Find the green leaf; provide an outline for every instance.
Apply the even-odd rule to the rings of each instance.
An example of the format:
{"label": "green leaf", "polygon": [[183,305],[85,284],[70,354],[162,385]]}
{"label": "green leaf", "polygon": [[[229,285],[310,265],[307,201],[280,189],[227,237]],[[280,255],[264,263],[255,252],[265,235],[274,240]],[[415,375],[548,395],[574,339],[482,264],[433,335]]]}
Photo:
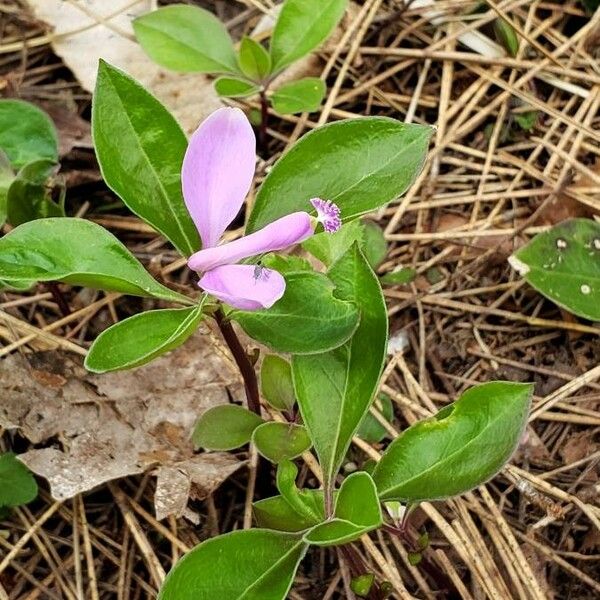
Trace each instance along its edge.
{"label": "green leaf", "polygon": [[509,258],[509,263],[539,292],[560,306],[581,317],[595,321],[600,321],[600,224],[590,219],[572,219],[563,222],[548,231],[538,234],[526,245]]}
{"label": "green leaf", "polygon": [[251,38],[244,36],[241,41],[238,60],[241,71],[247,77],[255,81],[261,81],[271,73],[271,58],[269,52],[265,49],[263,45]]}
{"label": "green leaf", "polygon": [[354,593],[360,597],[367,597],[371,591],[375,578],[374,573],[367,573],[353,578],[350,585],[351,589]]}
{"label": "green leaf", "polygon": [[25,101],[2,99],[0,103],[0,148],[8,157],[13,167],[18,168],[30,162],[42,159],[47,159],[57,163],[58,157],[58,138],[54,124],[48,115],[34,105]]}
{"label": "green leaf", "polygon": [[267,459],[276,464],[284,460],[290,460],[299,456],[311,447],[312,443],[307,431],[302,425],[282,423],[283,422],[268,422],[261,425],[254,430],[252,439],[258,451]]}
{"label": "green leaf", "polygon": [[6,221],[6,207],[8,190],[15,176],[7,155],[0,148],[0,229]]}
{"label": "green leaf", "polygon": [[297,567],[306,550],[306,546],[298,535],[260,529],[251,529],[231,532],[205,541],[184,556],[168,574],[158,596],[159,600],[285,600],[293,581]]}
{"label": "green leaf", "polygon": [[299,490],[296,485],[296,479],[298,472],[297,466],[292,462],[288,460],[283,460],[278,464],[276,481],[277,487],[281,495],[292,509],[298,514],[307,519],[316,519],[320,520],[322,515],[322,505],[317,498],[306,490]]}
{"label": "green leaf", "polygon": [[326,86],[324,81],[316,77],[309,77],[298,80],[289,82],[282,85],[271,94],[270,100],[275,111],[280,114],[308,112],[313,112],[318,110],[325,95],[326,91]]}
{"label": "green leaf", "polygon": [[219,405],[209,409],[201,415],[194,429],[192,439],[196,447],[214,450],[231,450],[239,447],[249,442],[254,431],[263,421],[259,416],[243,407],[236,405]]}
{"label": "green leaf", "polygon": [[493,28],[497,39],[507,51],[510,56],[515,57],[517,56],[519,48],[519,39],[515,30],[507,21],[502,18],[496,18],[493,23]]}
{"label": "green leaf", "polygon": [[121,71],[101,60],[99,65],[98,74],[92,109],[92,130],[97,157],[105,182],[123,201],[129,209],[169,239],[184,256],[199,250],[200,244],[198,232],[185,206],[181,190],[180,173],[187,142],[184,134],[177,122],[161,103],[134,80]]}
{"label": "green leaf", "polygon": [[[385,437],[389,435],[387,430],[379,421],[379,420],[369,412],[364,417],[356,435],[369,443],[373,444],[381,442]],[[391,399],[386,395],[381,393],[374,403],[375,407],[389,423],[393,417],[393,408]]]}
{"label": "green leaf", "polygon": [[183,344],[194,332],[203,316],[201,305],[193,307],[178,309],[166,309],[145,311],[119,322],[102,332],[93,343],[85,359],[85,366],[89,371],[100,373],[137,367]]}
{"label": "green leaf", "polygon": [[282,531],[295,532],[304,531],[323,521],[324,517],[324,496],[322,490],[302,490],[298,492],[306,505],[310,507],[310,511],[304,512],[297,512],[281,495],[268,498],[258,501],[253,504],[255,518],[259,527]]}
{"label": "green leaf", "polygon": [[508,382],[490,382],[470,388],[454,403],[443,408],[436,416],[417,423],[407,429],[390,445],[377,465],[373,474],[381,500],[396,500],[404,502],[413,502],[441,499],[457,495],[476,487],[493,477],[511,457],[526,425],[533,385]]}
{"label": "green leaf", "polygon": [[21,225],[0,239],[0,278],[8,283],[26,280],[37,281],[63,281],[72,285],[78,285],[139,296],[153,297],[178,302],[189,303],[188,299],[160,284],[152,278],[119,240],[102,227],[90,221],[76,218],[50,218],[37,220]]}
{"label": "green leaf", "polygon": [[321,546],[340,545],[353,541],[382,524],[383,519],[375,485],[370,475],[363,471],[354,473],[345,479],[338,493],[334,513],[334,518],[317,525],[304,535],[304,540],[308,543]]}
{"label": "green leaf", "polygon": [[514,119],[521,129],[525,131],[531,131],[536,124],[539,117],[539,112],[535,110],[524,112],[514,113]]}
{"label": "green leaf", "polygon": [[378,385],[387,347],[387,310],[378,280],[356,244],[333,266],[329,274],[336,287],[338,297],[356,304],[360,311],[360,323],[352,338],[343,346],[327,353],[307,356],[294,356],[292,362],[293,377],[300,410],[323,469],[325,482],[332,482],[345,456],[351,441],[370,405]]}
{"label": "green leaf", "polygon": [[424,164],[432,127],[404,123],[384,117],[366,117],[358,119],[338,121],[313,130],[301,138],[273,167],[259,190],[246,231],[250,233],[281,217],[295,211],[306,211],[310,209],[309,200],[315,196],[335,202],[341,210],[344,222],[379,208],[404,193],[420,172]]}
{"label": "green leaf", "polygon": [[362,243],[363,235],[363,230],[362,223],[357,219],[344,224],[337,232],[333,233],[322,232],[314,235],[305,240],[302,245],[305,249],[323,263],[326,267],[330,267],[346,253],[352,246],[356,242]]}
{"label": "green leaf", "polygon": [[0,454],[0,507],[13,507],[25,504],[31,501],[37,496],[38,490],[37,484],[32,474],[23,463],[16,458],[15,454],[8,452]]}
{"label": "green leaf", "polygon": [[367,260],[372,268],[375,269],[382,263],[386,256],[388,245],[381,227],[374,222],[366,220],[363,224],[363,240],[361,248]]}
{"label": "green leaf", "polygon": [[65,217],[64,202],[64,192],[59,203],[53,201],[50,192],[52,185],[52,179],[57,169],[57,165],[52,160],[42,159],[25,165],[19,172],[8,188],[6,200],[6,207],[7,219],[11,225],[16,226],[39,218],[56,217]]}
{"label": "green leaf", "polygon": [[180,4],[160,8],[139,17],[132,22],[137,39],[147,54],[158,64],[171,70],[183,72],[222,73],[237,72],[237,63],[232,41],[226,28],[214,14],[202,8]]}
{"label": "green leaf", "polygon": [[417,274],[415,269],[408,267],[400,266],[399,268],[380,277],[380,283],[387,285],[404,285],[410,283],[416,278]]}
{"label": "green leaf", "polygon": [[305,271],[313,272],[314,270],[309,261],[301,257],[293,255],[285,255],[270,253],[269,254],[263,255],[261,259],[261,264],[265,267],[275,270],[282,274],[295,273]]}
{"label": "green leaf", "polygon": [[347,0],[285,0],[276,23],[270,43],[270,51],[272,59],[274,72],[282,69],[317,48],[332,32],[344,13],[347,4]]}
{"label": "green leaf", "polygon": [[259,86],[240,78],[223,76],[218,78],[214,83],[215,89],[220,97],[246,97],[256,94],[260,90]]}
{"label": "green leaf", "polygon": [[288,361],[276,355],[269,354],[264,357],[260,372],[261,391],[262,395],[270,405],[279,410],[284,411],[290,411],[294,407],[296,400],[292,377],[291,367]]}
{"label": "green leaf", "polygon": [[257,311],[234,311],[231,316],[237,320],[249,336],[277,351],[301,354],[319,352],[333,348],[344,343],[356,328],[358,320],[358,312],[352,304],[335,298],[333,294],[333,283],[323,275],[312,272],[299,272],[286,275],[286,289],[283,297],[270,309]]}

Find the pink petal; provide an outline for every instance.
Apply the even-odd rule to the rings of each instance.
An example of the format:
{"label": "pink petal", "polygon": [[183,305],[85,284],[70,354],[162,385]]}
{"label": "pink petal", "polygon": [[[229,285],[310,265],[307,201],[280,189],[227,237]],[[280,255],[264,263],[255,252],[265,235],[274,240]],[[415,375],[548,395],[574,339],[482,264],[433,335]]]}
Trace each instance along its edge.
{"label": "pink petal", "polygon": [[223,265],[205,273],[198,283],[199,287],[226,303],[238,309],[251,311],[269,308],[283,296],[286,285],[285,280],[281,274],[276,271],[255,265]]}
{"label": "pink petal", "polygon": [[192,255],[188,262],[188,266],[193,270],[200,272],[208,271],[222,265],[236,263],[245,258],[269,252],[282,250],[303,241],[312,235],[314,230],[313,221],[307,212],[297,212],[285,216],[273,222],[256,232],[220,246],[204,249]]}
{"label": "pink petal", "polygon": [[187,208],[199,232],[204,248],[215,246],[227,227],[239,212],[252,183],[255,167],[256,140],[251,125],[242,111],[237,108],[221,108],[210,115],[199,127],[191,138],[184,159],[182,169],[182,182],[183,194]]}

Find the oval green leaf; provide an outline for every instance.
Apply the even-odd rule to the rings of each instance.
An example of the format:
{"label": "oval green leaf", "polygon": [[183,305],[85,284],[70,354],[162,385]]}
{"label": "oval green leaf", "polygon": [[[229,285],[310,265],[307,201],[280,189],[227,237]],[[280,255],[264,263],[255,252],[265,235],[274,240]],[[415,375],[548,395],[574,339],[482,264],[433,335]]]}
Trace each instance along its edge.
{"label": "oval green leaf", "polygon": [[310,434],[327,482],[333,481],[354,435],[368,410],[378,385],[387,347],[387,310],[379,282],[357,245],[356,243],[332,268],[329,274],[336,287],[337,296],[358,306],[360,313],[360,323],[352,337],[346,344],[330,352],[305,356],[294,356],[292,362],[293,377],[300,410],[305,424]]}
{"label": "oval green leaf", "polygon": [[256,94],[260,88],[255,84],[240,78],[232,77],[219,77],[214,83],[215,89],[219,96],[236,98],[234,97],[246,97]]}
{"label": "oval green leaf", "polygon": [[172,70],[182,72],[225,73],[238,71],[233,44],[226,28],[216,16],[207,10],[198,7],[180,4],[160,8],[135,19],[133,25],[137,39],[147,54],[158,64]]}
{"label": "oval green leaf", "polygon": [[[357,436],[369,443],[374,444],[381,442],[385,437],[389,435],[388,431],[370,411],[365,416],[357,432]],[[374,403],[374,406],[389,423],[393,417],[393,407],[391,399],[386,395],[381,393]]]}
{"label": "oval green leaf", "polygon": [[249,442],[255,429],[264,422],[259,416],[243,407],[236,405],[221,405],[210,408],[201,415],[194,429],[192,440],[197,448],[222,451],[235,449]]}
{"label": "oval green leaf", "polygon": [[295,532],[304,531],[316,525],[324,520],[324,496],[322,490],[301,490],[299,493],[307,506],[311,507],[309,511],[298,512],[281,495],[268,498],[258,501],[253,504],[255,518],[259,527],[282,531]]}
{"label": "oval green leaf", "polygon": [[310,448],[312,444],[308,433],[304,427],[300,425],[277,422],[268,422],[261,425],[254,430],[252,439],[258,451],[267,459],[276,464],[284,460],[290,460],[299,456]]}
{"label": "oval green leaf", "polygon": [[261,529],[236,531],[210,539],[196,547],[182,558],[169,573],[159,593],[158,600],[285,600],[292,584],[297,567],[306,550],[306,546],[298,535]]}
{"label": "oval green leaf", "polygon": [[58,138],[54,124],[48,115],[31,103],[19,100],[0,99],[0,150],[6,153],[13,167],[19,168],[30,162],[42,159],[47,159],[57,163],[58,157]]}
{"label": "oval green leaf", "polygon": [[374,270],[382,263],[386,256],[388,245],[381,227],[376,223],[366,219],[363,223],[363,238],[361,248],[367,260]]}
{"label": "oval green leaf", "polygon": [[240,68],[244,75],[254,81],[259,81],[269,75],[271,70],[271,59],[270,55],[263,45],[249,37],[245,37],[241,40],[238,59]]}
{"label": "oval green leaf", "polygon": [[177,302],[189,303],[188,299],[160,284],[151,276],[119,240],[102,227],[90,221],[76,218],[50,218],[37,220],[21,225],[0,239],[0,279],[8,283],[28,281],[48,281],[59,280],[67,283],[138,296],[154,297]]}
{"label": "oval green leaf", "polygon": [[195,331],[203,316],[202,305],[190,308],[151,310],[140,313],[113,325],[101,333],[93,343],[85,359],[85,366],[89,371],[100,373],[138,367],[183,344]]}
{"label": "oval green leaf", "polygon": [[310,77],[283,84],[269,97],[273,107],[278,114],[289,114],[305,112],[313,112],[318,110],[325,95],[326,89],[325,82],[319,78],[315,77]]}
{"label": "oval green leaf", "polygon": [[198,232],[185,206],[181,190],[180,173],[187,142],[184,133],[174,118],[160,102],[129,76],[105,62],[100,61],[92,109],[92,130],[96,153],[103,177],[108,185],[123,201],[129,209],[165,236],[184,255],[189,255],[199,249],[200,244]]}
{"label": "oval green leaf", "polygon": [[333,296],[333,283],[322,274],[306,272],[297,272],[286,275],[286,289],[283,297],[270,309],[257,311],[236,311],[232,313],[232,318],[236,319],[249,336],[277,351],[299,354],[321,352],[341,345],[351,336],[358,323],[358,312],[354,305]]}
{"label": "oval green leaf", "polygon": [[280,217],[295,211],[306,211],[310,209],[309,200],[315,196],[335,202],[339,206],[344,221],[375,210],[403,194],[420,172],[424,164],[432,128],[427,126],[403,123],[384,117],[367,117],[335,122],[316,129],[303,136],[273,167],[259,190],[246,232],[251,233]]}
{"label": "oval green leaf", "polygon": [[260,372],[261,392],[266,401],[275,408],[282,411],[290,411],[294,406],[296,401],[292,377],[291,367],[288,361],[279,356],[269,354],[264,357]]}
{"label": "oval green leaf", "polygon": [[413,502],[441,499],[460,494],[481,485],[495,475],[509,459],[518,443],[527,421],[533,385],[508,382],[490,382],[470,388],[454,403],[445,407],[436,416],[419,422],[405,430],[388,448],[374,470],[373,477],[379,491],[379,499]]}
{"label": "oval green leaf", "polygon": [[270,49],[273,65],[273,71],[280,70],[317,48],[331,33],[341,18],[347,6],[347,0],[285,0],[276,23],[270,43]]}
{"label": "oval green leaf", "polygon": [[509,263],[539,292],[560,306],[580,317],[600,322],[600,224],[590,219],[579,218],[563,222],[548,231],[538,234],[526,245],[509,258]]}
{"label": "oval green leaf", "polygon": [[38,490],[37,484],[32,474],[23,463],[16,458],[16,455],[10,452],[0,453],[0,507],[13,507],[22,505],[31,501],[37,496]]}

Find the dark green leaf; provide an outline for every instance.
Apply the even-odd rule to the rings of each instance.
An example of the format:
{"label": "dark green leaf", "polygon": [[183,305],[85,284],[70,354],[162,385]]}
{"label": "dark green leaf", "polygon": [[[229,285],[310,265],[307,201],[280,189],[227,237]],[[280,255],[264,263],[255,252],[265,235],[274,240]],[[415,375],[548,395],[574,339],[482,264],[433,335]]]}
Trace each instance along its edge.
{"label": "dark green leaf", "polygon": [[180,173],[187,142],[184,134],[177,122],[161,103],[135,81],[119,70],[100,60],[92,111],[92,128],[97,157],[106,183],[133,212],[167,237],[182,254],[188,255],[199,249],[200,244],[198,232],[184,204],[181,188]]}
{"label": "dark green leaf", "polygon": [[561,223],[550,230],[536,235],[533,240],[509,258],[510,264],[539,292],[560,306],[581,317],[600,322],[600,224],[590,219],[572,219]]}
{"label": "dark green leaf", "polygon": [[238,59],[240,68],[244,75],[254,81],[260,81],[270,74],[271,68],[271,59],[270,55],[263,45],[249,37],[243,37],[240,44],[239,55]]}
{"label": "dark green leaf", "polygon": [[193,442],[197,448],[203,448],[213,450],[231,450],[239,447],[249,442],[254,431],[263,421],[258,415],[238,405],[221,405],[210,408],[201,415],[195,427],[192,437]]}
{"label": "dark green leaf", "polygon": [[233,532],[207,540],[185,555],[169,573],[159,593],[158,600],[284,600],[292,584],[297,567],[306,550],[306,546],[297,535],[261,529],[251,529]]}
{"label": "dark green leaf", "polygon": [[507,382],[491,382],[470,388],[454,404],[446,406],[434,417],[417,423],[406,430],[388,447],[373,474],[381,499],[411,502],[440,499],[460,494],[485,482],[498,472],[509,459],[516,447],[526,424],[533,385]]}
{"label": "dark green leaf", "polygon": [[[375,416],[368,412],[365,416],[357,432],[358,437],[369,443],[373,444],[381,442],[388,434],[387,430],[379,421]],[[393,407],[390,398],[386,395],[381,393],[374,403],[375,407],[389,423],[393,417]]]}
{"label": "dark green leaf", "polygon": [[51,218],[37,220],[21,225],[0,239],[0,278],[8,283],[26,280],[37,281],[47,281],[60,280],[73,285],[79,285],[139,296],[154,297],[177,302],[189,302],[186,298],[160,284],[149,275],[123,244],[102,227],[90,221],[74,218]]}
{"label": "dark green leaf", "polygon": [[249,336],[279,352],[306,353],[320,352],[343,344],[352,334],[358,323],[358,312],[352,304],[335,298],[333,294],[333,284],[323,275],[312,272],[302,272],[287,274],[285,294],[271,309],[256,311],[235,311],[232,315],[240,324]]}
{"label": "dark green leaf", "polygon": [[333,266],[329,274],[336,286],[336,294],[344,300],[355,303],[360,308],[360,323],[352,338],[343,346],[327,353],[307,356],[294,356],[292,363],[295,388],[303,420],[309,432],[321,464],[326,482],[333,481],[347,451],[351,441],[370,405],[378,385],[387,345],[387,312],[379,282],[356,244]]}
{"label": "dark green leaf", "polygon": [[19,172],[8,189],[6,201],[6,207],[7,219],[11,225],[16,226],[39,218],[58,217],[64,217],[64,194],[58,203],[51,198],[51,189],[53,185],[52,179],[57,169],[57,165],[51,160],[43,159],[25,165]]}
{"label": "dark green leaf", "polygon": [[171,70],[184,72],[222,73],[237,72],[237,63],[232,41],[226,28],[217,17],[210,12],[198,7],[180,4],[160,8],[135,19],[133,25],[136,36],[143,49],[158,64]]}
{"label": "dark green leaf", "polygon": [[252,440],[260,454],[272,462],[277,464],[284,460],[290,460],[299,456],[310,448],[312,444],[309,436],[305,428],[301,425],[278,422],[268,422],[257,427],[254,431]]}
{"label": "dark green leaf", "polygon": [[143,312],[121,321],[102,332],[93,343],[85,360],[85,367],[90,371],[100,373],[137,367],[183,344],[194,332],[203,316],[202,305],[188,308],[153,310]]}
{"label": "dark green leaf", "polygon": [[33,476],[24,464],[16,458],[12,452],[0,453],[0,507],[13,507],[25,504],[31,501],[37,496],[38,490],[37,484]]}
{"label": "dark green leaf", "polygon": [[322,490],[300,490],[300,496],[312,510],[298,513],[282,496],[276,496],[255,502],[253,506],[255,516],[258,526],[281,531],[295,532],[304,531],[324,520],[324,498]]}
{"label": "dark green leaf", "polygon": [[344,13],[347,4],[347,0],[285,0],[274,29],[270,45],[270,49],[273,65],[273,71],[278,71],[314,50],[330,35]]}
{"label": "dark green leaf", "polygon": [[400,267],[399,269],[395,270],[384,275],[380,277],[380,283],[387,285],[403,285],[407,284],[411,282],[416,278],[417,274],[416,270],[412,268],[408,267]]}
{"label": "dark green leaf", "polygon": [[403,194],[420,172],[424,163],[432,128],[414,124],[406,124],[384,117],[368,117],[335,122],[316,129],[302,137],[273,167],[259,190],[247,227],[248,234],[293,211],[310,210],[309,200],[315,196],[335,202],[339,206],[344,222],[377,209]]}
{"label": "dark green leaf", "polygon": [[309,112],[313,112],[318,110],[325,95],[326,89],[325,82],[319,78],[313,77],[306,78],[286,83],[282,85],[270,95],[270,100],[275,111],[281,114]]}
{"label": "dark green leaf", "polygon": [[260,370],[261,393],[270,405],[279,410],[284,411],[288,411],[292,409],[296,401],[292,378],[291,367],[288,361],[276,355],[267,355],[264,359]]}
{"label": "dark green leaf", "polygon": [[365,221],[363,224],[363,239],[361,248],[365,257],[373,269],[376,269],[383,261],[387,253],[387,243],[385,239],[383,231],[380,226],[372,221]]}
{"label": "dark green leaf", "polygon": [[55,126],[48,115],[34,105],[24,101],[3,99],[0,102],[0,150],[6,153],[13,167],[18,168],[30,162],[42,159],[46,159],[56,162],[58,158],[58,140]]}
{"label": "dark green leaf", "polygon": [[257,85],[240,78],[223,76],[218,78],[214,83],[215,89],[219,96],[236,98],[234,97],[247,97],[255,94],[261,89]]}

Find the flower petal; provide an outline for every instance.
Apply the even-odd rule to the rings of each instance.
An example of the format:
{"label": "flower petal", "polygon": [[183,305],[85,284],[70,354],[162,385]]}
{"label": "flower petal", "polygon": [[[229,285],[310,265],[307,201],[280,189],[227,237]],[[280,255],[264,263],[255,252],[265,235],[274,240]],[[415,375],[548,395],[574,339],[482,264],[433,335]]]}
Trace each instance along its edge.
{"label": "flower petal", "polygon": [[200,272],[208,271],[222,265],[236,263],[245,258],[262,254],[268,252],[282,250],[303,241],[312,235],[314,230],[313,220],[307,212],[297,212],[285,216],[273,222],[256,232],[220,246],[204,249],[192,255],[188,262],[188,266],[193,270]]}
{"label": "flower petal", "polygon": [[205,273],[198,283],[199,287],[226,303],[238,309],[251,311],[269,308],[284,295],[286,285],[285,280],[281,274],[276,271],[255,265],[223,265]]}
{"label": "flower petal", "polygon": [[186,206],[199,232],[204,247],[214,247],[227,227],[239,212],[252,183],[256,159],[256,143],[254,133],[248,119],[239,108],[221,108],[210,115],[199,127],[191,138],[183,161],[182,172],[182,187]]}

